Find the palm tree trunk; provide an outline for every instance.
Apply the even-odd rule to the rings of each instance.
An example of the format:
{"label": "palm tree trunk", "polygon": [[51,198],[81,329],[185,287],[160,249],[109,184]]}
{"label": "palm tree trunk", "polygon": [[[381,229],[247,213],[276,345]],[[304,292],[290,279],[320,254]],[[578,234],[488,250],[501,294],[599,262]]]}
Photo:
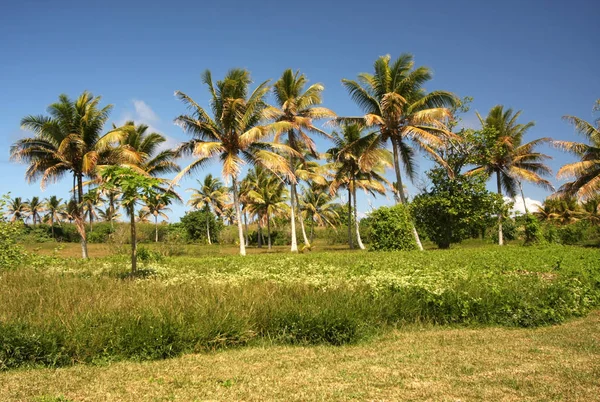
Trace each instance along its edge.
{"label": "palm tree trunk", "polygon": [[295,192],[295,187],[294,183],[291,183],[291,190],[290,195],[291,199],[290,201],[291,213],[290,211],[291,219],[291,252],[298,252],[296,233],[295,218],[296,220],[294,204]]}
{"label": "palm tree trunk", "polygon": [[52,211],[50,216],[51,224],[51,230],[53,239],[55,240],[55,236],[54,223],[54,214]]}
{"label": "palm tree trunk", "polygon": [[520,191],[524,206],[525,215],[528,215],[529,213],[527,207],[525,198],[521,181],[518,181],[518,183]]}
{"label": "palm tree trunk", "polygon": [[295,191],[296,199],[296,207],[300,224],[301,230],[303,237],[304,243],[306,248],[310,248],[310,243],[307,236],[304,223],[304,220],[301,213],[299,199],[297,193],[297,191]]}
{"label": "palm tree trunk", "polygon": [[[403,185],[399,162],[399,158],[398,145],[396,140],[392,140],[393,156],[394,165],[396,176],[396,202],[399,199],[402,204],[406,204],[406,198],[404,194]],[[411,220],[412,231],[419,250],[423,251],[423,247],[419,236],[415,226]]]}
{"label": "palm tree trunk", "polygon": [[[79,221],[79,224],[76,223],[76,226],[81,237],[82,258],[86,259],[88,258],[87,241],[87,237],[85,228],[84,219],[82,212],[83,204],[82,206],[83,198],[83,189],[82,174],[77,172],[77,184],[78,204],[76,208],[76,216],[75,218],[76,222]],[[73,190],[75,191],[75,187]]]}
{"label": "palm tree trunk", "polygon": [[[502,216],[502,212],[498,212],[498,243],[501,247],[503,244],[503,237]],[[497,171],[497,190],[499,195],[502,196],[501,178],[500,173],[501,172]]]}
{"label": "palm tree trunk", "polygon": [[90,228],[90,232],[93,232],[93,214],[92,207],[91,205],[87,207],[91,209],[88,210],[89,216]]}
{"label": "palm tree trunk", "polygon": [[354,220],[356,232],[357,242],[360,249],[364,251],[365,247],[362,242],[362,240],[360,234],[359,226],[359,222],[357,218],[357,206],[356,193],[355,178],[353,178],[353,191],[354,213]]}
{"label": "palm tree trunk", "polygon": [[158,217],[159,216],[155,215],[155,243],[159,242],[158,241]]}
{"label": "palm tree trunk", "polygon": [[238,191],[237,178],[233,176],[232,181],[232,188],[234,203],[236,217],[237,219],[240,248],[240,255],[245,256],[246,254],[245,243],[241,213],[241,210],[238,195]]}
{"label": "palm tree trunk", "polygon": [[268,212],[267,214],[267,224],[268,242],[268,249],[271,250],[272,246],[271,237],[270,222],[270,218]]}
{"label": "palm tree trunk", "polygon": [[352,205],[351,201],[352,199],[352,195],[350,187],[350,185],[348,185],[348,224],[347,222],[348,228],[348,237],[349,245],[350,249],[354,249],[354,247],[352,235]]}
{"label": "palm tree trunk", "polygon": [[245,210],[243,213],[244,218],[245,234],[245,246],[248,247],[249,245],[249,231],[248,227],[247,214]]}
{"label": "palm tree trunk", "polygon": [[209,215],[209,211],[207,211],[206,216],[206,222],[207,238],[208,244],[211,245],[210,230]]}
{"label": "palm tree trunk", "polygon": [[312,245],[314,238],[314,219],[315,218],[311,217],[310,236],[310,241]]}
{"label": "palm tree trunk", "polygon": [[262,229],[260,216],[258,216],[257,219],[258,229],[258,233],[257,238],[258,248],[262,248]]}
{"label": "palm tree trunk", "polygon": [[137,238],[136,231],[135,214],[134,203],[129,207],[130,211],[130,222],[131,244],[131,261],[132,273],[135,274],[137,270],[137,243],[136,236]]}

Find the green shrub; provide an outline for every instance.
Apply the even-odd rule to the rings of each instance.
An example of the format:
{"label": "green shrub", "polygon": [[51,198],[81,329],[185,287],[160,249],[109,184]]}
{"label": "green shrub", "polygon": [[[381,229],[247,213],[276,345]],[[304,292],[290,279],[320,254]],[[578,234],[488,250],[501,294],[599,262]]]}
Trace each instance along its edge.
{"label": "green shrub", "polygon": [[216,217],[212,212],[203,210],[188,211],[180,220],[182,227],[186,230],[189,240],[196,241],[207,242],[207,220],[210,232],[211,242],[218,243],[220,233],[223,227],[222,222],[216,219]]}
{"label": "green shrub", "polygon": [[21,223],[12,223],[0,221],[0,269],[14,267],[20,263],[23,259],[24,251],[21,246],[17,244],[17,240],[22,233]]}
{"label": "green shrub", "polygon": [[392,207],[382,207],[370,213],[371,223],[371,249],[379,251],[386,250],[415,250],[417,246],[412,231],[412,224],[410,215],[407,207],[402,204],[398,204]]}
{"label": "green shrub", "polygon": [[541,226],[539,222],[535,216],[531,214],[526,214],[524,218],[524,235],[525,245],[531,245],[539,243],[542,239],[542,231]]}

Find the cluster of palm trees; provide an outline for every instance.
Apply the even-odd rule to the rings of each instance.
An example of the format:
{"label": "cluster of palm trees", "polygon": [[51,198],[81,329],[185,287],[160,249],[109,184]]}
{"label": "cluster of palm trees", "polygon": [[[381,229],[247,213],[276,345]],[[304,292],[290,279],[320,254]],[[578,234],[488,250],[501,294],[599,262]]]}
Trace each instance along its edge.
{"label": "cluster of palm trees", "polygon": [[[11,147],[12,159],[28,163],[27,180],[41,180],[42,187],[67,175],[73,179],[73,216],[81,235],[83,256],[87,257],[84,219],[95,219],[93,206],[98,196],[93,190],[84,195],[84,186],[99,185],[99,173],[105,166],[122,165],[145,175],[157,177],[169,173],[178,173],[172,180],[162,179],[165,192],[171,191],[184,176],[190,175],[216,160],[222,167],[222,177],[227,187],[218,179],[209,175],[194,190],[189,204],[196,208],[211,211],[238,226],[240,254],[245,255],[248,218],[257,222],[261,231],[266,228],[268,245],[272,217],[288,215],[291,228],[291,251],[297,251],[296,224],[300,226],[305,247],[310,247],[313,224],[329,225],[340,219],[332,198],[342,189],[347,190],[349,242],[354,225],[358,247],[363,248],[358,227],[356,200],[357,189],[373,194],[385,194],[390,190],[397,202],[407,203],[403,175],[414,181],[419,150],[447,170],[450,179],[461,172],[444,157],[450,149],[459,149],[465,138],[452,130],[453,110],[459,102],[455,95],[445,91],[427,92],[423,87],[432,77],[430,68],[415,65],[411,54],[403,54],[395,60],[383,55],[375,61],[373,74],[361,73],[356,80],[341,80],[350,96],[363,111],[363,115],[341,117],[322,105],[323,84],[309,84],[306,75],[287,69],[271,87],[266,80],[251,90],[252,81],[248,70],[233,69],[215,83],[208,69],[201,77],[209,92],[209,108],[205,108],[184,92],[174,93],[189,110],[174,120],[192,138],[175,149],[160,149],[166,138],[158,133],[147,133],[148,127],[130,122],[103,133],[112,106],[99,107],[100,99],[85,91],[75,102],[64,95],[47,109],[49,116],[26,116],[21,125],[34,133],[33,137],[20,140]],[[540,144],[553,143],[581,157],[583,161],[562,167],[559,176],[573,175],[575,180],[560,188],[561,193],[589,197],[600,189],[600,136],[597,128],[574,117],[567,117],[593,144],[553,142],[547,137],[525,143],[522,138],[533,123],[517,123],[520,113],[496,105],[482,121],[482,133],[478,157],[468,160],[477,167],[463,174],[496,174],[498,190],[514,197],[525,180],[551,189],[551,183],[543,177],[551,173],[544,163],[548,156],[535,150]],[[141,214],[153,215],[156,222],[170,202],[157,200],[155,204],[147,202]],[[318,152],[314,136],[332,140],[334,145],[324,155]],[[116,217],[116,203],[108,201],[102,216],[109,221]],[[191,156],[193,161],[182,169],[174,162],[179,156]],[[386,168],[394,168],[395,182],[389,183],[384,176]],[[317,120],[331,125],[335,130],[330,134],[316,125]],[[422,250],[418,233],[413,225],[414,238]],[[304,225],[307,218],[311,225],[310,237]],[[245,178],[241,176],[247,165],[251,168]],[[267,102],[269,95],[274,99],[273,105]]]}

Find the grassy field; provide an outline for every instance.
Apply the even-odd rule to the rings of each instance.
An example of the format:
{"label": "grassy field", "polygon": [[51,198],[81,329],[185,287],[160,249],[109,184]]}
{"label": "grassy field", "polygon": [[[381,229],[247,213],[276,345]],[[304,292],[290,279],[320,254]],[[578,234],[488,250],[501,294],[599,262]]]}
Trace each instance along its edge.
{"label": "grassy field", "polygon": [[174,359],[151,362],[122,362],[99,366],[82,365],[58,369],[16,370],[0,373],[0,396],[3,401],[100,401],[285,400],[340,400],[539,401],[543,400],[590,401],[600,400],[600,313],[596,311],[585,318],[574,320],[562,325],[532,329],[415,327],[392,331],[371,341],[348,346],[279,346],[257,347],[189,355]]}

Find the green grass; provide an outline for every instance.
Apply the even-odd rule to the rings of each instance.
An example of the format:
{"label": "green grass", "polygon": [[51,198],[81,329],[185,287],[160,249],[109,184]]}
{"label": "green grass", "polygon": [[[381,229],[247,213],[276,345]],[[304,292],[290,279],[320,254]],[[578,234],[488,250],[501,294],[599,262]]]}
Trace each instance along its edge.
{"label": "green grass", "polygon": [[392,328],[416,324],[530,327],[560,323],[569,318],[584,315],[600,303],[600,250],[554,246],[533,248],[513,247],[490,247],[424,252],[359,253],[342,251],[302,254],[265,254],[249,256],[161,257],[156,253],[148,253],[148,260],[142,266],[145,279],[123,279],[129,268],[124,255],[82,261],[78,259],[48,258],[36,261],[35,265],[2,272],[0,278],[0,368],[7,369],[22,366],[62,366],[80,362],[98,363],[125,359],[148,360],[178,356],[182,354],[257,344],[342,344],[355,343]]}

